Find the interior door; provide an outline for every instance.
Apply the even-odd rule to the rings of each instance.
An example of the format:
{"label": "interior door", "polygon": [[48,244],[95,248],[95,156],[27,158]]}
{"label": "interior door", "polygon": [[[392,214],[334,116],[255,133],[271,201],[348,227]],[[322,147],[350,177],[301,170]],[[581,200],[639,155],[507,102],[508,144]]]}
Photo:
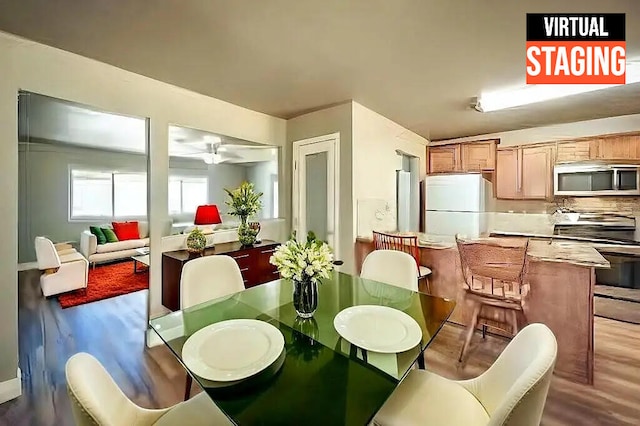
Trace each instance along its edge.
{"label": "interior door", "polygon": [[338,258],[338,166],[337,136],[331,135],[326,137],[294,142],[293,227],[300,239],[306,239],[307,234],[310,230],[321,240],[326,241],[333,248],[335,257]]}

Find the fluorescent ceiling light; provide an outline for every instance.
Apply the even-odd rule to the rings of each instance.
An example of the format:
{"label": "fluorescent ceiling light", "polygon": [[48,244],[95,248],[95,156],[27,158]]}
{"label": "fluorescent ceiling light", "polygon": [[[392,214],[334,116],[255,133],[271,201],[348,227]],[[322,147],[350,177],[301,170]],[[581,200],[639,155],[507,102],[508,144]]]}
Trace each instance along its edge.
{"label": "fluorescent ceiling light", "polygon": [[[488,112],[541,102],[582,93],[584,93],[606,89],[613,87],[618,87],[621,85],[573,85],[544,84],[540,85],[529,85],[513,89],[482,93],[473,107],[480,112]],[[640,82],[640,62],[634,62],[626,64],[626,84],[636,83]]]}

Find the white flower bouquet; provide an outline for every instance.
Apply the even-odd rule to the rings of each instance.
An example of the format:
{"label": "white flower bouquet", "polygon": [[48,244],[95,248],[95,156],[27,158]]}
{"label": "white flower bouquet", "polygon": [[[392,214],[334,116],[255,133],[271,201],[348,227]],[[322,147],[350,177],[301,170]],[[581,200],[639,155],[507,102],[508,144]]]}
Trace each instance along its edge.
{"label": "white flower bouquet", "polygon": [[313,232],[309,232],[306,243],[298,242],[294,233],[291,239],[279,246],[270,258],[270,263],[277,266],[282,278],[287,279],[291,279],[298,282],[309,281],[315,284],[319,283],[321,278],[329,278],[330,272],[334,269],[333,256],[332,250],[327,243],[321,241],[316,238]]}

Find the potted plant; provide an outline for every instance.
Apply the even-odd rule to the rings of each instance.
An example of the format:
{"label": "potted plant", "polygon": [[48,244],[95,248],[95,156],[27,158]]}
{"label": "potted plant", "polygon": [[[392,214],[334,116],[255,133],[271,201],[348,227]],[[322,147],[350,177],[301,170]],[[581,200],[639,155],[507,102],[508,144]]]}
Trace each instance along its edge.
{"label": "potted plant", "polygon": [[202,254],[206,246],[206,237],[200,229],[196,227],[189,234],[186,241],[187,251],[192,254]]}
{"label": "potted plant", "polygon": [[250,246],[255,243],[259,228],[249,226],[247,222],[249,217],[254,216],[262,207],[262,203],[260,199],[264,193],[254,191],[254,183],[243,182],[239,187],[233,190],[225,189],[230,198],[224,203],[229,206],[228,215],[240,217],[240,224],[238,230],[238,236],[240,243],[244,246]]}
{"label": "potted plant", "polygon": [[302,318],[311,318],[317,309],[318,301],[318,284],[324,278],[329,278],[329,273],[334,269],[333,256],[332,250],[327,243],[317,239],[313,232],[309,232],[306,242],[298,242],[294,233],[290,240],[278,247],[270,258],[270,263],[278,267],[282,279],[291,279],[294,285],[293,290],[293,301],[297,315]]}

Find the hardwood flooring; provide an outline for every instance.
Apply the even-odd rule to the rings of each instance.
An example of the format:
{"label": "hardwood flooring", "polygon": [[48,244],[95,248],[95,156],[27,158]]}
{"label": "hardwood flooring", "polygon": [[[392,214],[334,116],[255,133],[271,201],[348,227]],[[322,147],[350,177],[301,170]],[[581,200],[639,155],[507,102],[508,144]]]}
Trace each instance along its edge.
{"label": "hardwood flooring", "polygon": [[75,353],[83,351],[93,354],[100,360],[128,396],[141,406],[152,408],[169,406],[182,400],[184,388],[184,371],[167,349],[160,347],[147,349],[144,340],[146,325],[146,290],[62,310],[55,298],[47,299],[43,298],[38,284],[39,270],[19,272],[19,364],[22,371],[23,396],[0,406],[0,425],[20,426],[24,425],[51,426],[73,425],[67,392],[64,369],[66,360]]}
{"label": "hardwood flooring", "polygon": [[[73,425],[65,386],[64,365],[68,357],[79,351],[91,352],[103,363],[126,394],[141,406],[152,408],[168,406],[181,401],[185,375],[180,365],[164,347],[146,348],[144,343],[146,296],[144,291],[62,310],[55,299],[47,300],[40,295],[37,270],[19,273],[19,322],[20,336],[19,355],[23,378],[23,396],[0,406],[0,425]],[[640,424],[640,326],[595,317],[595,386],[577,384],[554,376],[543,418],[543,425],[601,425]],[[484,340],[478,332],[474,335],[466,363],[460,366],[456,360],[464,335],[464,328],[446,324],[426,352],[427,368],[449,378],[468,378],[478,375],[490,366],[508,343],[506,339],[490,335]]]}

